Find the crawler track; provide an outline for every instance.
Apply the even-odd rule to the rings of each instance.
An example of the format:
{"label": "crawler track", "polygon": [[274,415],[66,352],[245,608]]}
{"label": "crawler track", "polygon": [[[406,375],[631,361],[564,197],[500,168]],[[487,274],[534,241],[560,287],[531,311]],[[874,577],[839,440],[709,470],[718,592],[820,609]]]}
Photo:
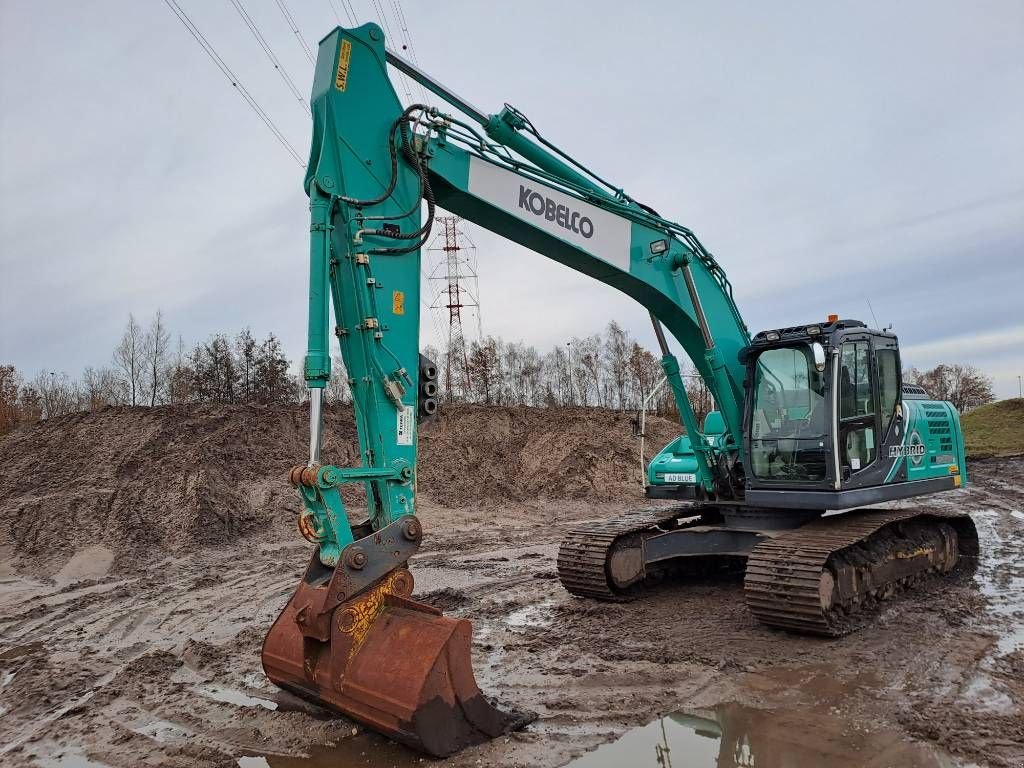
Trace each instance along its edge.
{"label": "crawler track", "polygon": [[631,597],[631,590],[622,591],[612,585],[608,571],[608,563],[613,546],[628,536],[671,522],[685,513],[677,509],[634,510],[614,519],[588,524],[571,530],[561,544],[557,560],[557,572],[562,585],[572,594],[606,600],[625,600]]}
{"label": "crawler track", "polygon": [[788,630],[836,637],[856,629],[871,615],[874,605],[928,574],[948,572],[959,566],[972,566],[978,554],[977,531],[968,515],[942,511],[892,510],[863,510],[824,518],[757,545],[748,558],[745,581],[745,598],[750,611],[763,623]]}

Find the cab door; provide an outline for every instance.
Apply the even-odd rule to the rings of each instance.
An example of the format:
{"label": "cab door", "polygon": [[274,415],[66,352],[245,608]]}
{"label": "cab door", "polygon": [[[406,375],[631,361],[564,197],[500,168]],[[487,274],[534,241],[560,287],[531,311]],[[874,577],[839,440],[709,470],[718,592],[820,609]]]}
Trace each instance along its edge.
{"label": "cab door", "polygon": [[879,426],[876,399],[876,378],[874,371],[871,338],[866,336],[844,340],[840,348],[838,382],[838,436],[840,477],[844,483],[873,465],[877,457]]}
{"label": "cab door", "polygon": [[897,338],[888,335],[865,334],[842,341],[839,357],[837,417],[840,476],[843,487],[851,488],[882,484],[891,466],[888,456],[888,446],[902,441],[902,419],[900,413],[901,372]]}

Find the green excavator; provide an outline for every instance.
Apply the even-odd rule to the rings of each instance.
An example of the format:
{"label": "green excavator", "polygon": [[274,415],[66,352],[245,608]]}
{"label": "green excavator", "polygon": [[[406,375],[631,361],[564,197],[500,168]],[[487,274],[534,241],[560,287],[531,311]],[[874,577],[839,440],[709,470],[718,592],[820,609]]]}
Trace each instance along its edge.
{"label": "green excavator", "polygon": [[[313,138],[304,185],[310,200],[309,321],[304,373],[310,404],[309,459],[289,474],[303,501],[298,530],[315,545],[302,580],[265,639],[261,658],[270,680],[432,755],[446,755],[520,726],[529,718],[498,710],[477,688],[470,661],[471,626],[414,600],[409,561],[421,545],[422,527],[416,515],[418,423],[437,409],[437,367],[419,353],[420,259],[438,206],[627,294],[649,311],[685,434],[666,446],[648,467],[648,497],[674,500],[572,530],[559,547],[557,573],[567,591],[586,599],[628,600],[667,575],[745,564],[744,594],[751,613],[767,626],[834,637],[869,621],[876,604],[917,580],[967,567],[977,556],[977,533],[968,515],[900,505],[861,507],[958,488],[966,481],[963,439],[955,409],[902,382],[897,336],[835,316],[749,335],[722,267],[691,232],[609,183],[544,138],[527,117],[507,103],[497,114],[487,114],[387,49],[381,28],[369,23],[356,29],[336,28],[320,42],[312,92]],[[333,325],[352,392],[361,456],[360,466],[336,466],[321,460],[322,394],[331,376],[330,335]],[[698,425],[667,338],[673,336],[709,389],[717,408]],[[390,65],[447,103],[446,111],[419,103],[403,108],[389,77]],[[366,487],[366,516],[343,504],[340,488],[350,482]]]}

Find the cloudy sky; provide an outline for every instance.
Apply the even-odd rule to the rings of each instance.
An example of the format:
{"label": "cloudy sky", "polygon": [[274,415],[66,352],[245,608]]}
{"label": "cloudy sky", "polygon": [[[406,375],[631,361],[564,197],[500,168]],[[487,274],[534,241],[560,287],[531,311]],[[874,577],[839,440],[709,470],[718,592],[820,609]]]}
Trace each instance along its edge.
{"label": "cloudy sky", "polygon": [[[1021,2],[571,2],[402,2],[416,54],[424,69],[482,108],[496,112],[506,100],[523,110],[547,137],[634,195],[695,230],[728,272],[751,330],[810,322],[834,313],[896,327],[906,365],[929,366],[941,361],[972,363],[994,377],[998,396],[1015,396],[1024,364],[1024,6]],[[106,363],[129,311],[146,321],[159,306],[188,344],[219,330],[279,334],[296,361],[304,352],[307,215],[301,168],[243,101],[162,1],[58,2],[0,0],[0,357],[30,374]],[[645,310],[612,290],[475,227],[468,228],[478,247],[483,331],[544,346],[598,330],[613,317],[653,347]],[[229,0],[178,1],[303,158],[308,150],[309,119],[271,66]],[[313,68],[274,0],[241,0],[291,77],[307,93]],[[287,0],[302,35],[312,46],[348,13],[347,0]],[[379,6],[397,35],[393,0],[351,0],[359,22],[376,20]],[[423,343],[437,343],[434,322],[424,317]]]}

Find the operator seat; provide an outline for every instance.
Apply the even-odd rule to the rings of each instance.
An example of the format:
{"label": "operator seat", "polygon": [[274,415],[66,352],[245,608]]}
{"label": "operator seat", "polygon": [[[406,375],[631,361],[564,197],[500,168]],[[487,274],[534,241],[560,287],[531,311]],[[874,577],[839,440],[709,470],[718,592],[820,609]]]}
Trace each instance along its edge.
{"label": "operator seat", "polygon": [[722,413],[716,410],[712,410],[705,417],[703,428],[704,435],[709,445],[717,448],[721,447],[721,440],[726,431],[726,427]]}

